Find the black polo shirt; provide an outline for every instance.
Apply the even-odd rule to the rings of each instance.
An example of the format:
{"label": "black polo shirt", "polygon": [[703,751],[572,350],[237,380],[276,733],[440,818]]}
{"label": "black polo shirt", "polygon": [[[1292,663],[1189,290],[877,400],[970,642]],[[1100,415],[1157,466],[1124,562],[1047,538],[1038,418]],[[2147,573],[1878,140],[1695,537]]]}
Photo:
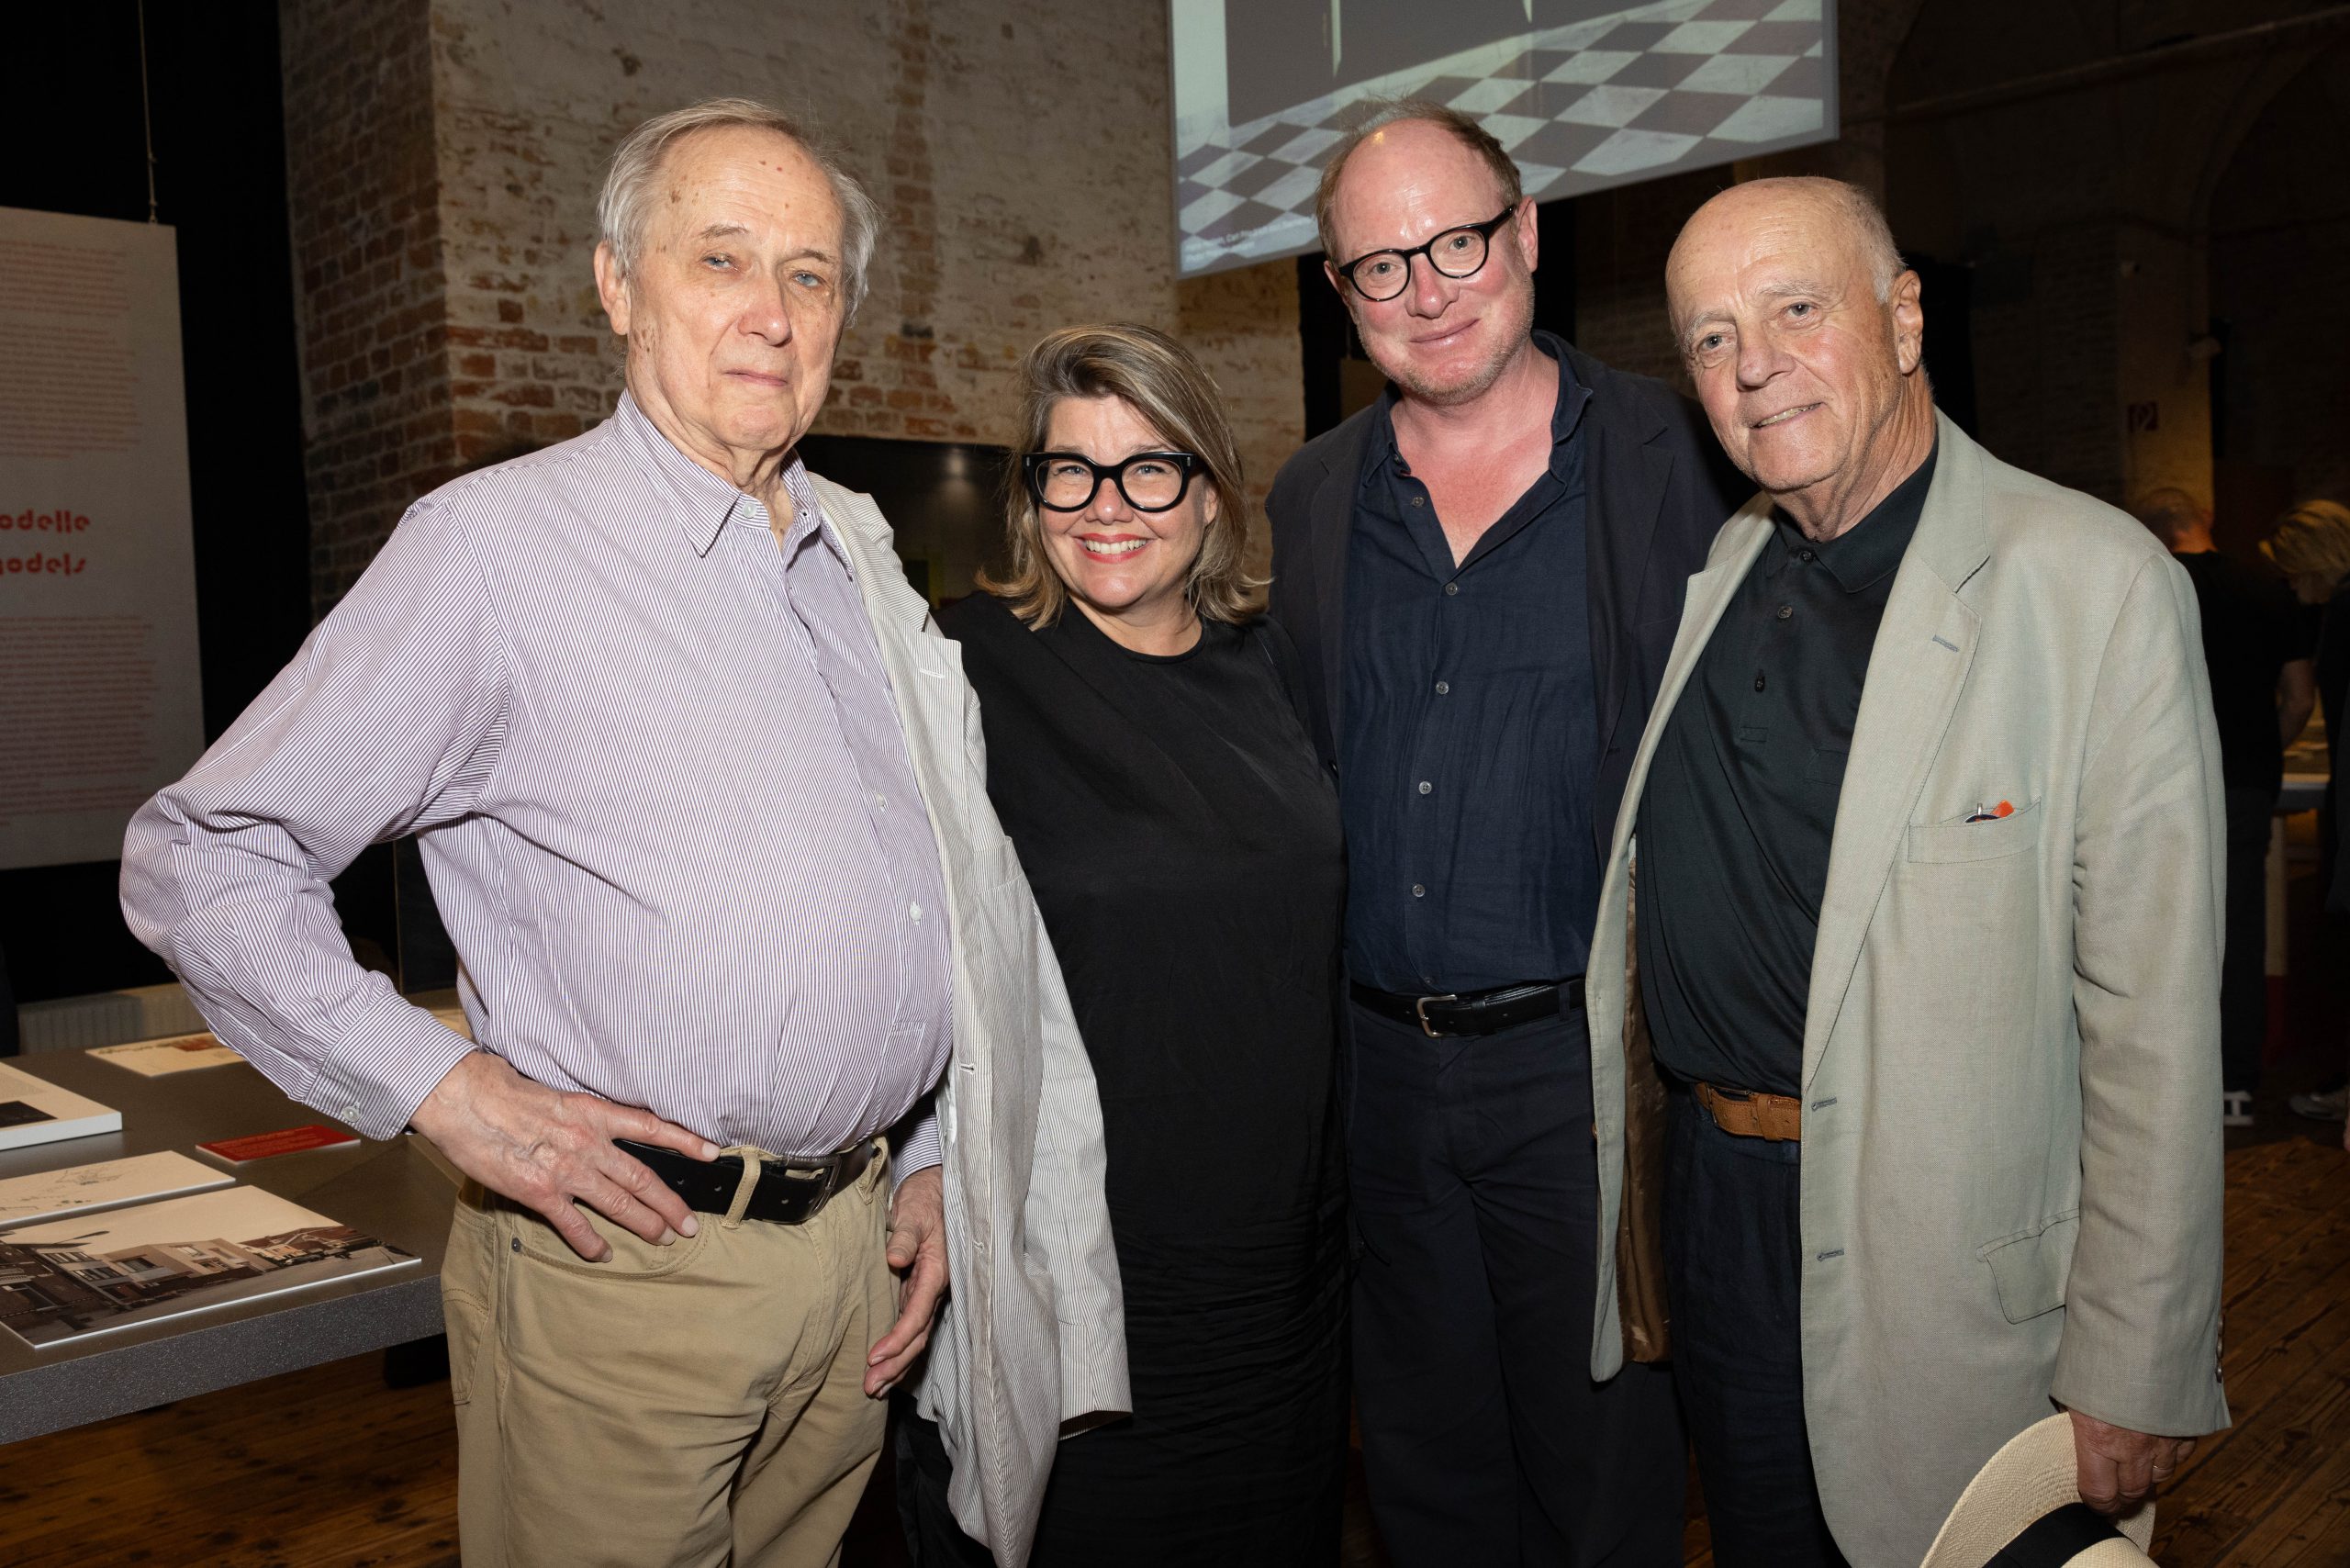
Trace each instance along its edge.
{"label": "black polo shirt", "polygon": [[1784,515],[1725,611],[1674,709],[1652,760],[1638,819],[1638,946],[1642,985],[1657,1060],[1680,1079],[1793,1096],[1799,1083],[1810,972],[1841,783],[1873,645],[1894,578],[1921,514],[1936,461],[1933,454],[1853,528],[1824,544],[1810,542]]}
{"label": "black polo shirt", "polygon": [[1550,464],[1457,566],[1425,484],[1412,475],[1396,447],[1387,393],[1375,418],[1348,542],[1340,787],[1349,862],[1346,937],[1349,976],[1358,982],[1401,993],[1460,992],[1569,977],[1583,970],[1599,891],[1591,810],[1597,766],[1597,711],[1588,616],[1584,409],[1592,394],[1577,381],[1559,339],[1537,331],[1536,343],[1557,363]]}

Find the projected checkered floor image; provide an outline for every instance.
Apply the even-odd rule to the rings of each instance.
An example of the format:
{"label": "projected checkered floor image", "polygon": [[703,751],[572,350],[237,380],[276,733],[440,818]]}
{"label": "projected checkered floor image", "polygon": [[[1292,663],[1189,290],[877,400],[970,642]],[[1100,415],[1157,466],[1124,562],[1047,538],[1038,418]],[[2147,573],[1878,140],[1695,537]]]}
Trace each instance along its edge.
{"label": "projected checkered floor image", "polygon": [[1339,90],[1211,134],[1179,154],[1177,205],[1183,272],[1190,273],[1316,247],[1311,209],[1323,160],[1370,97],[1425,97],[1476,115],[1520,164],[1527,194],[1548,199],[1625,179],[1710,166],[1827,137],[1830,70],[1820,0],[1664,0],[1606,17],[1529,34]]}

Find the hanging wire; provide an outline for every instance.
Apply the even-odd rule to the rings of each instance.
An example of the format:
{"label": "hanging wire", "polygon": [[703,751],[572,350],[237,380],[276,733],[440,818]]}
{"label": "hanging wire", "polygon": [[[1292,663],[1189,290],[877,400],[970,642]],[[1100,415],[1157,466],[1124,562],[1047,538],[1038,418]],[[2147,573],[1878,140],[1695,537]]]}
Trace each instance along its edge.
{"label": "hanging wire", "polygon": [[156,160],[152,140],[151,104],[150,100],[148,58],[143,0],[140,0],[137,6],[142,99],[142,118],[144,127],[150,224],[159,222],[155,176]]}

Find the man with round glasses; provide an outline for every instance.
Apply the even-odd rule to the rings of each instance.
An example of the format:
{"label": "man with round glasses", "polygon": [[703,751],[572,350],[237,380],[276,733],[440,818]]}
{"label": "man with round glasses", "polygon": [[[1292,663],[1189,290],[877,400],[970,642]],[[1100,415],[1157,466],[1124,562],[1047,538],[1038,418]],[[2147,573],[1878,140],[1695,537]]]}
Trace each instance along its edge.
{"label": "man with round glasses", "polygon": [[1538,216],[1506,152],[1472,118],[1439,106],[1402,103],[1379,110],[1333,151],[1316,201],[1327,274],[1389,387],[1378,401],[1295,454],[1271,487],[1276,614],[1300,648],[1324,760],[1337,772],[1348,846],[1348,1163],[1360,1254],[1353,1306],[1357,1395],[1371,1508],[1396,1562],[1662,1563],[1680,1562],[1684,1451],[1664,1350],[1659,1260],[1623,1260],[1627,1367],[1605,1384],[1588,1378],[1597,1186],[1583,979],[1613,822],[1680,613],[1684,586],[1747,488],[1724,464],[1696,408],[1657,381],[1613,371],[1532,325]]}

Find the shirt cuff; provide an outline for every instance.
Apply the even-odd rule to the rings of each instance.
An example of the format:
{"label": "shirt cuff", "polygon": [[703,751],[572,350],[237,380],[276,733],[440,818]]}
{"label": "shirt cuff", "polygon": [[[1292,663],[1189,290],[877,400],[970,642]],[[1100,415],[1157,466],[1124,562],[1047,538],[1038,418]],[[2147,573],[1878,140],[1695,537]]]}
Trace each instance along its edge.
{"label": "shirt cuff", "polygon": [[332,1059],[321,1065],[303,1099],[309,1104],[346,1123],[369,1139],[385,1140],[397,1137],[438,1084],[457,1063],[478,1047],[474,1043],[434,1019],[429,1012],[403,1002],[397,1011],[368,1021],[367,1027],[347,1039]]}
{"label": "shirt cuff", "polygon": [[943,1164],[943,1148],[936,1109],[933,1103],[926,1105],[906,1136],[902,1148],[894,1152],[891,1175],[893,1191],[907,1179],[921,1170]]}

